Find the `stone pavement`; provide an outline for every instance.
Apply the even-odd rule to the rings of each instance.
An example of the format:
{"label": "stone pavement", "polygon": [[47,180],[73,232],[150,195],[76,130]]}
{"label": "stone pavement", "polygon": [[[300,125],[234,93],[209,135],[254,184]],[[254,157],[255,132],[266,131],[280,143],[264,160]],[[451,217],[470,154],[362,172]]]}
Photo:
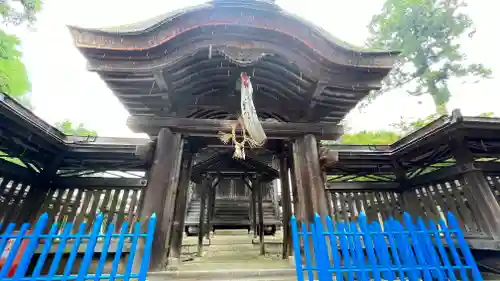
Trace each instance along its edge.
{"label": "stone pavement", "polygon": [[259,254],[259,246],[257,238],[252,244],[253,235],[247,233],[247,230],[217,230],[210,240],[206,240],[202,257],[196,257],[197,245],[196,246],[197,237],[185,237],[183,244],[183,251],[182,262],[178,263],[172,263],[167,271],[151,273],[147,276],[149,281],[172,280],[248,280],[287,281],[296,280],[294,267],[286,260],[281,259],[281,234],[280,230],[275,236],[266,236],[266,255],[263,256]]}

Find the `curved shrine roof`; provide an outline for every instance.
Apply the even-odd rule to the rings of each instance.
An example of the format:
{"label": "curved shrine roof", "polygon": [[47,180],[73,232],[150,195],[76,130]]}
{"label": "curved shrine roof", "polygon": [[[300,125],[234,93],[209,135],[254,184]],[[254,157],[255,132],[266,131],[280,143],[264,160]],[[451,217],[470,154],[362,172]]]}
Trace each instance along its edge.
{"label": "curved shrine roof", "polygon": [[213,118],[220,119],[233,118],[239,111],[239,100],[237,82],[241,72],[247,72],[252,79],[256,109],[262,119],[272,118],[282,121],[321,121],[338,122],[364,97],[372,90],[379,90],[381,80],[387,75],[397,58],[397,52],[374,51],[361,50],[335,38],[322,29],[284,11],[271,1],[223,1],[219,0],[161,15],[147,21],[123,26],[95,29],[69,27],[76,45],[88,60],[90,70],[97,72],[108,85],[132,115],[173,116],[195,118]]}

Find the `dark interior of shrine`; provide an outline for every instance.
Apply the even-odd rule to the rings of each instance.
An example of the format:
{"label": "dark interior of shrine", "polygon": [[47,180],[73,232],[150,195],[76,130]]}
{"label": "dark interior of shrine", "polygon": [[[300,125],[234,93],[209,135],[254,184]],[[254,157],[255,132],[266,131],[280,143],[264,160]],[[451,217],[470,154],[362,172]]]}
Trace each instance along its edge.
{"label": "dark interior of shrine", "polygon": [[[465,117],[457,110],[389,145],[357,145],[325,144],[322,140],[336,140],[344,133],[340,122],[370,91],[377,90],[397,59],[397,52],[362,51],[346,45],[300,19],[285,13],[273,3],[262,1],[243,1],[237,5],[226,1],[215,1],[209,4],[163,16],[155,20],[114,29],[94,29],[70,28],[76,45],[88,61],[90,70],[98,73],[130,114],[127,124],[133,132],[147,133],[147,139],[66,136],[6,95],[0,100],[0,151],[6,154],[0,161],[0,223],[34,221],[43,211],[62,228],[65,223],[87,221],[90,228],[97,212],[102,212],[118,229],[124,223],[147,219],[155,212],[159,223],[153,244],[151,269],[164,269],[170,258],[180,258],[184,233],[198,236],[198,254],[203,250],[203,238],[218,228],[239,227],[252,229],[258,238],[261,253],[265,253],[265,238],[282,228],[281,253],[284,259],[291,255],[290,216],[295,215],[300,221],[310,222],[315,213],[331,216],[334,221],[352,221],[363,211],[370,220],[401,219],[403,212],[433,220],[441,219],[447,211],[453,212],[461,222],[467,239],[482,270],[493,273],[499,273],[497,254],[500,248],[500,118]],[[223,144],[218,137],[231,129],[230,125],[240,114],[239,76],[243,71],[250,75],[254,90],[254,103],[268,140],[264,146],[246,150],[246,160],[232,158],[233,145]]]}

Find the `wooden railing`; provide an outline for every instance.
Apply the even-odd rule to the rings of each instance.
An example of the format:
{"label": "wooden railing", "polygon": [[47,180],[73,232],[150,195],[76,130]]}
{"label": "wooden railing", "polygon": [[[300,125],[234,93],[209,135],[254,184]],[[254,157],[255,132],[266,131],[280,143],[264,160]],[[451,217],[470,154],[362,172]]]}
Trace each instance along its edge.
{"label": "wooden railing", "polygon": [[10,222],[21,222],[30,221],[30,216],[37,211],[36,208],[36,196],[30,196],[34,191],[33,185],[38,174],[35,172],[19,165],[0,159],[0,223],[3,227],[0,231],[4,229],[6,224]]}
{"label": "wooden railing", "polygon": [[481,223],[480,214],[480,207],[472,195],[473,187],[466,185],[461,175],[456,175],[449,179],[440,181],[435,183],[422,185],[414,187],[410,190],[405,191],[410,201],[408,205],[408,210],[411,214],[425,217],[434,220],[444,219],[447,212],[452,212],[464,228],[464,233],[466,237],[484,237],[488,236],[487,231]]}
{"label": "wooden railing", "polygon": [[376,191],[372,190],[366,191],[354,190],[328,190],[331,201],[332,219],[337,222],[342,221],[349,221],[359,216],[363,211],[370,220],[382,220],[390,217],[399,218],[401,217],[401,206],[402,202],[400,193],[393,191]]}
{"label": "wooden railing", "polygon": [[[407,212],[413,216],[420,216],[435,220],[444,219],[447,212],[453,213],[463,228],[465,236],[469,239],[492,239],[493,234],[489,229],[481,212],[481,203],[476,200],[477,187],[466,183],[463,175],[471,171],[462,167],[450,166],[433,172],[416,177],[400,183],[398,188],[394,188],[394,182],[361,182],[357,183],[349,182],[345,183],[341,182],[328,183],[328,194],[331,204],[331,214],[333,221],[350,221],[364,211],[369,220],[382,220],[392,217],[400,219],[403,212]],[[500,202],[500,177],[497,172],[489,175],[486,171],[484,175],[499,204]],[[472,168],[476,170],[482,166],[478,165]]]}
{"label": "wooden railing", "polygon": [[[50,218],[59,224],[59,228],[60,232],[68,222],[78,226],[83,222],[87,223],[87,230],[91,229],[97,213],[102,213],[104,217],[102,228],[106,230],[110,222],[114,224],[115,230],[119,230],[126,221],[130,226],[139,220],[139,213],[142,200],[145,183],[134,186],[126,183],[135,180],[140,181],[140,179],[107,179],[108,183],[113,182],[110,186],[106,186],[104,180],[102,184],[95,184],[91,181],[101,181],[104,179],[96,178],[77,178],[70,181],[74,184],[65,184],[64,188],[54,188],[49,191],[41,208],[39,213],[48,213]],[[131,227],[127,231],[132,232]],[[121,186],[120,182],[125,182]],[[73,233],[77,230],[73,228]]]}

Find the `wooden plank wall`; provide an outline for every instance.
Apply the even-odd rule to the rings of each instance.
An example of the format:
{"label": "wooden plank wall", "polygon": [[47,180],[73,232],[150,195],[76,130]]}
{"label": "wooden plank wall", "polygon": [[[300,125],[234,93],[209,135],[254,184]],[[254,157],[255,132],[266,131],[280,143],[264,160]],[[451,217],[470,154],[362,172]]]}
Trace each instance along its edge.
{"label": "wooden plank wall", "polygon": [[331,214],[333,221],[348,221],[355,220],[361,212],[365,212],[366,216],[370,221],[386,219],[392,216],[397,219],[401,218],[402,210],[401,206],[402,202],[400,193],[393,191],[374,191],[332,190],[327,190],[329,194],[332,214]]}
{"label": "wooden plank wall", "polygon": [[21,223],[30,222],[31,214],[37,211],[37,207],[36,196],[28,196],[34,192],[33,185],[37,175],[35,172],[21,166],[0,159],[0,224],[2,225],[0,228],[0,232],[4,231],[8,223],[16,223],[16,229],[20,227]]}
{"label": "wooden plank wall", "polygon": [[[120,230],[124,221],[129,223],[129,232],[132,230],[130,226],[139,219],[138,215],[142,201],[143,190],[139,187],[113,187],[111,188],[103,186],[103,187],[72,188],[70,187],[62,189],[56,188],[50,190],[39,213],[47,212],[52,222],[59,222],[59,231],[62,231],[67,222],[71,222],[77,225],[83,222],[87,222],[87,231],[91,229],[93,223],[95,218],[98,213],[103,213],[104,217],[103,230],[107,228],[110,223],[114,223],[116,233]],[[77,230],[73,229],[74,233]]]}
{"label": "wooden plank wall", "polygon": [[473,198],[472,194],[474,187],[468,186],[460,175],[452,178],[429,184],[413,187],[413,189],[405,192],[409,193],[408,198],[411,198],[411,206],[408,206],[408,210],[412,215],[421,216],[427,219],[431,219],[435,221],[439,219],[444,219],[447,212],[451,211],[463,225],[464,229],[464,234],[468,237],[483,237],[487,236],[487,231],[477,222],[481,222],[480,208]]}
{"label": "wooden plank wall", "polygon": [[30,207],[27,198],[28,194],[31,190],[31,185],[28,183],[24,183],[19,179],[6,175],[0,175],[0,222],[3,226],[0,232],[4,230],[7,223],[13,222],[19,224],[27,221],[28,217],[26,215],[26,209]]}

